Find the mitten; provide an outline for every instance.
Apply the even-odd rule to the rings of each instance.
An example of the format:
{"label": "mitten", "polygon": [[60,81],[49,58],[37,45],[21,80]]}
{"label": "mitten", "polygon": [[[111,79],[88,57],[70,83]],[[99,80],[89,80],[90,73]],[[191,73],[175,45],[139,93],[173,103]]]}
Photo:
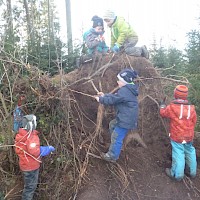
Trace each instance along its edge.
{"label": "mitten", "polygon": [[40,154],[41,156],[45,156],[49,155],[52,151],[55,151],[55,148],[52,146],[40,146]]}
{"label": "mitten", "polygon": [[116,43],[111,50],[111,51],[115,53],[119,52],[119,50],[120,50],[118,45]]}

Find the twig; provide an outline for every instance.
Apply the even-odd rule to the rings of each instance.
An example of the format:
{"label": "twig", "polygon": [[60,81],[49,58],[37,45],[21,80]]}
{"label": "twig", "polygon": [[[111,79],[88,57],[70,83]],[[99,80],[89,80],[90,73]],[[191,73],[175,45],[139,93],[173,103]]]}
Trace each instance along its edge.
{"label": "twig", "polygon": [[[149,95],[147,95],[140,101],[142,101],[146,98],[148,98],[154,102],[155,102],[155,103],[158,107],[159,109],[159,104],[158,103],[154,98]],[[166,134],[168,135],[168,133],[166,125],[162,117],[159,115],[159,119],[160,118],[163,125],[165,129]]]}
{"label": "twig", "polygon": [[16,187],[17,189],[18,185],[17,185],[9,191],[5,196],[4,199],[6,199],[10,194],[11,192],[12,194],[13,189],[14,191]]}
{"label": "twig", "polygon": [[87,151],[87,155],[89,155],[96,158],[101,159],[103,159],[101,157],[92,153],[88,152]]}
{"label": "twig", "polygon": [[187,81],[183,81],[170,78],[164,77],[158,77],[144,78],[140,77],[142,78],[136,79],[139,80],[144,80],[142,81],[146,80],[150,80],[159,79],[168,80],[173,82],[180,83],[189,84],[189,82]]}
{"label": "twig", "polygon": [[0,148],[9,147],[13,147],[18,148],[23,151],[23,152],[31,157],[40,163],[42,162],[30,154],[22,148],[18,146],[14,145],[0,145]]}
{"label": "twig", "polygon": [[[105,68],[102,73],[101,77],[103,77],[106,70],[108,69],[109,65],[106,67]],[[114,52],[110,60],[107,64],[110,64],[112,61],[115,55],[115,54]]]}
{"label": "twig", "polygon": [[94,89],[98,94],[99,92],[99,91],[96,87],[93,81],[92,80],[88,81],[91,83]]}
{"label": "twig", "polygon": [[69,90],[76,93],[81,94],[85,96],[86,96],[90,97],[95,98],[94,95],[90,95],[82,92],[71,89],[68,88],[68,90]]}
{"label": "twig", "polygon": [[9,113],[6,106],[2,93],[0,91],[0,97],[2,104],[3,107],[7,117],[9,115]]}

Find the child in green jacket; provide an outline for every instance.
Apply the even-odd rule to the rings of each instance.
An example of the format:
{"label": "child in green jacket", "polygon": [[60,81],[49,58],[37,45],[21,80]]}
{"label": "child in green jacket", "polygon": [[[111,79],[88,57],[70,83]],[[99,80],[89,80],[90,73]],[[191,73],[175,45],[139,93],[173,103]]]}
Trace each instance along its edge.
{"label": "child in green jacket", "polygon": [[125,54],[136,56],[142,56],[146,58],[149,58],[149,54],[147,50],[146,46],[139,47],[135,47],[138,41],[138,36],[137,34],[129,24],[130,23],[127,23],[123,17],[117,16],[116,16],[114,12],[110,10],[106,10],[108,11],[105,11],[103,18],[106,23],[107,23],[108,27],[110,27],[111,31],[111,52],[112,50],[115,54],[116,53],[123,49],[127,53]]}

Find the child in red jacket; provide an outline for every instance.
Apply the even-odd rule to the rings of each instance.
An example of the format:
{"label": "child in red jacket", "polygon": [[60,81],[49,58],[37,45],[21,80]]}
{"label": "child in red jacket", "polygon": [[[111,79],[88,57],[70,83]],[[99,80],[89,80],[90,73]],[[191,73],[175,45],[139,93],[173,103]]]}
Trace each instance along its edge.
{"label": "child in red jacket", "polygon": [[196,124],[197,118],[195,109],[194,105],[190,105],[187,99],[188,93],[188,88],[183,85],[178,85],[174,91],[174,95],[175,99],[167,107],[164,103],[160,105],[160,113],[162,117],[170,118],[170,131],[169,136],[171,140],[172,150],[172,167],[165,170],[167,175],[172,178],[179,181],[179,180],[183,179],[184,175],[185,165],[189,170],[189,176],[193,178],[196,176],[197,165],[196,158],[196,152],[193,146],[194,130]]}
{"label": "child in red jacket", "polygon": [[32,200],[34,193],[35,190],[37,186],[38,182],[39,169],[41,161],[41,156],[44,156],[55,150],[54,147],[50,146],[40,146],[40,141],[38,136],[39,132],[35,130],[37,125],[36,120],[36,116],[34,115],[27,115],[23,117],[22,122],[22,127],[24,128],[20,128],[15,138],[15,151],[19,158],[19,165],[21,170],[22,170],[24,177],[24,187],[22,195],[22,200]]}

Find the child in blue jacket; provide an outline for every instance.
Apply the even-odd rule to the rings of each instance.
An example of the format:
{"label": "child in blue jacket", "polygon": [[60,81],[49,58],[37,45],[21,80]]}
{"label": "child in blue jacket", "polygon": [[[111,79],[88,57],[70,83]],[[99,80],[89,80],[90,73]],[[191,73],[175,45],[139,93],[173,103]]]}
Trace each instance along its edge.
{"label": "child in blue jacket", "polygon": [[138,86],[132,81],[137,77],[137,73],[134,70],[130,69],[123,69],[117,76],[118,80],[117,82],[120,89],[118,90],[116,94],[108,94],[98,93],[99,96],[95,97],[97,101],[104,105],[112,105],[115,107],[116,115],[115,119],[110,122],[109,127],[111,134],[111,143],[108,152],[104,154],[102,154],[102,158],[105,160],[109,161],[114,162],[118,159],[120,154],[123,142],[123,141],[129,130],[138,128],[137,127],[138,113],[138,102],[137,98],[138,94]]}
{"label": "child in blue jacket", "polygon": [[103,19],[95,15],[95,16],[92,17],[93,25],[91,29],[85,32],[83,36],[83,40],[84,40],[88,49],[88,54],[92,55],[93,54],[97,52],[100,53],[106,53],[108,50],[108,48],[105,42],[105,40],[103,36],[104,32],[104,28]]}

